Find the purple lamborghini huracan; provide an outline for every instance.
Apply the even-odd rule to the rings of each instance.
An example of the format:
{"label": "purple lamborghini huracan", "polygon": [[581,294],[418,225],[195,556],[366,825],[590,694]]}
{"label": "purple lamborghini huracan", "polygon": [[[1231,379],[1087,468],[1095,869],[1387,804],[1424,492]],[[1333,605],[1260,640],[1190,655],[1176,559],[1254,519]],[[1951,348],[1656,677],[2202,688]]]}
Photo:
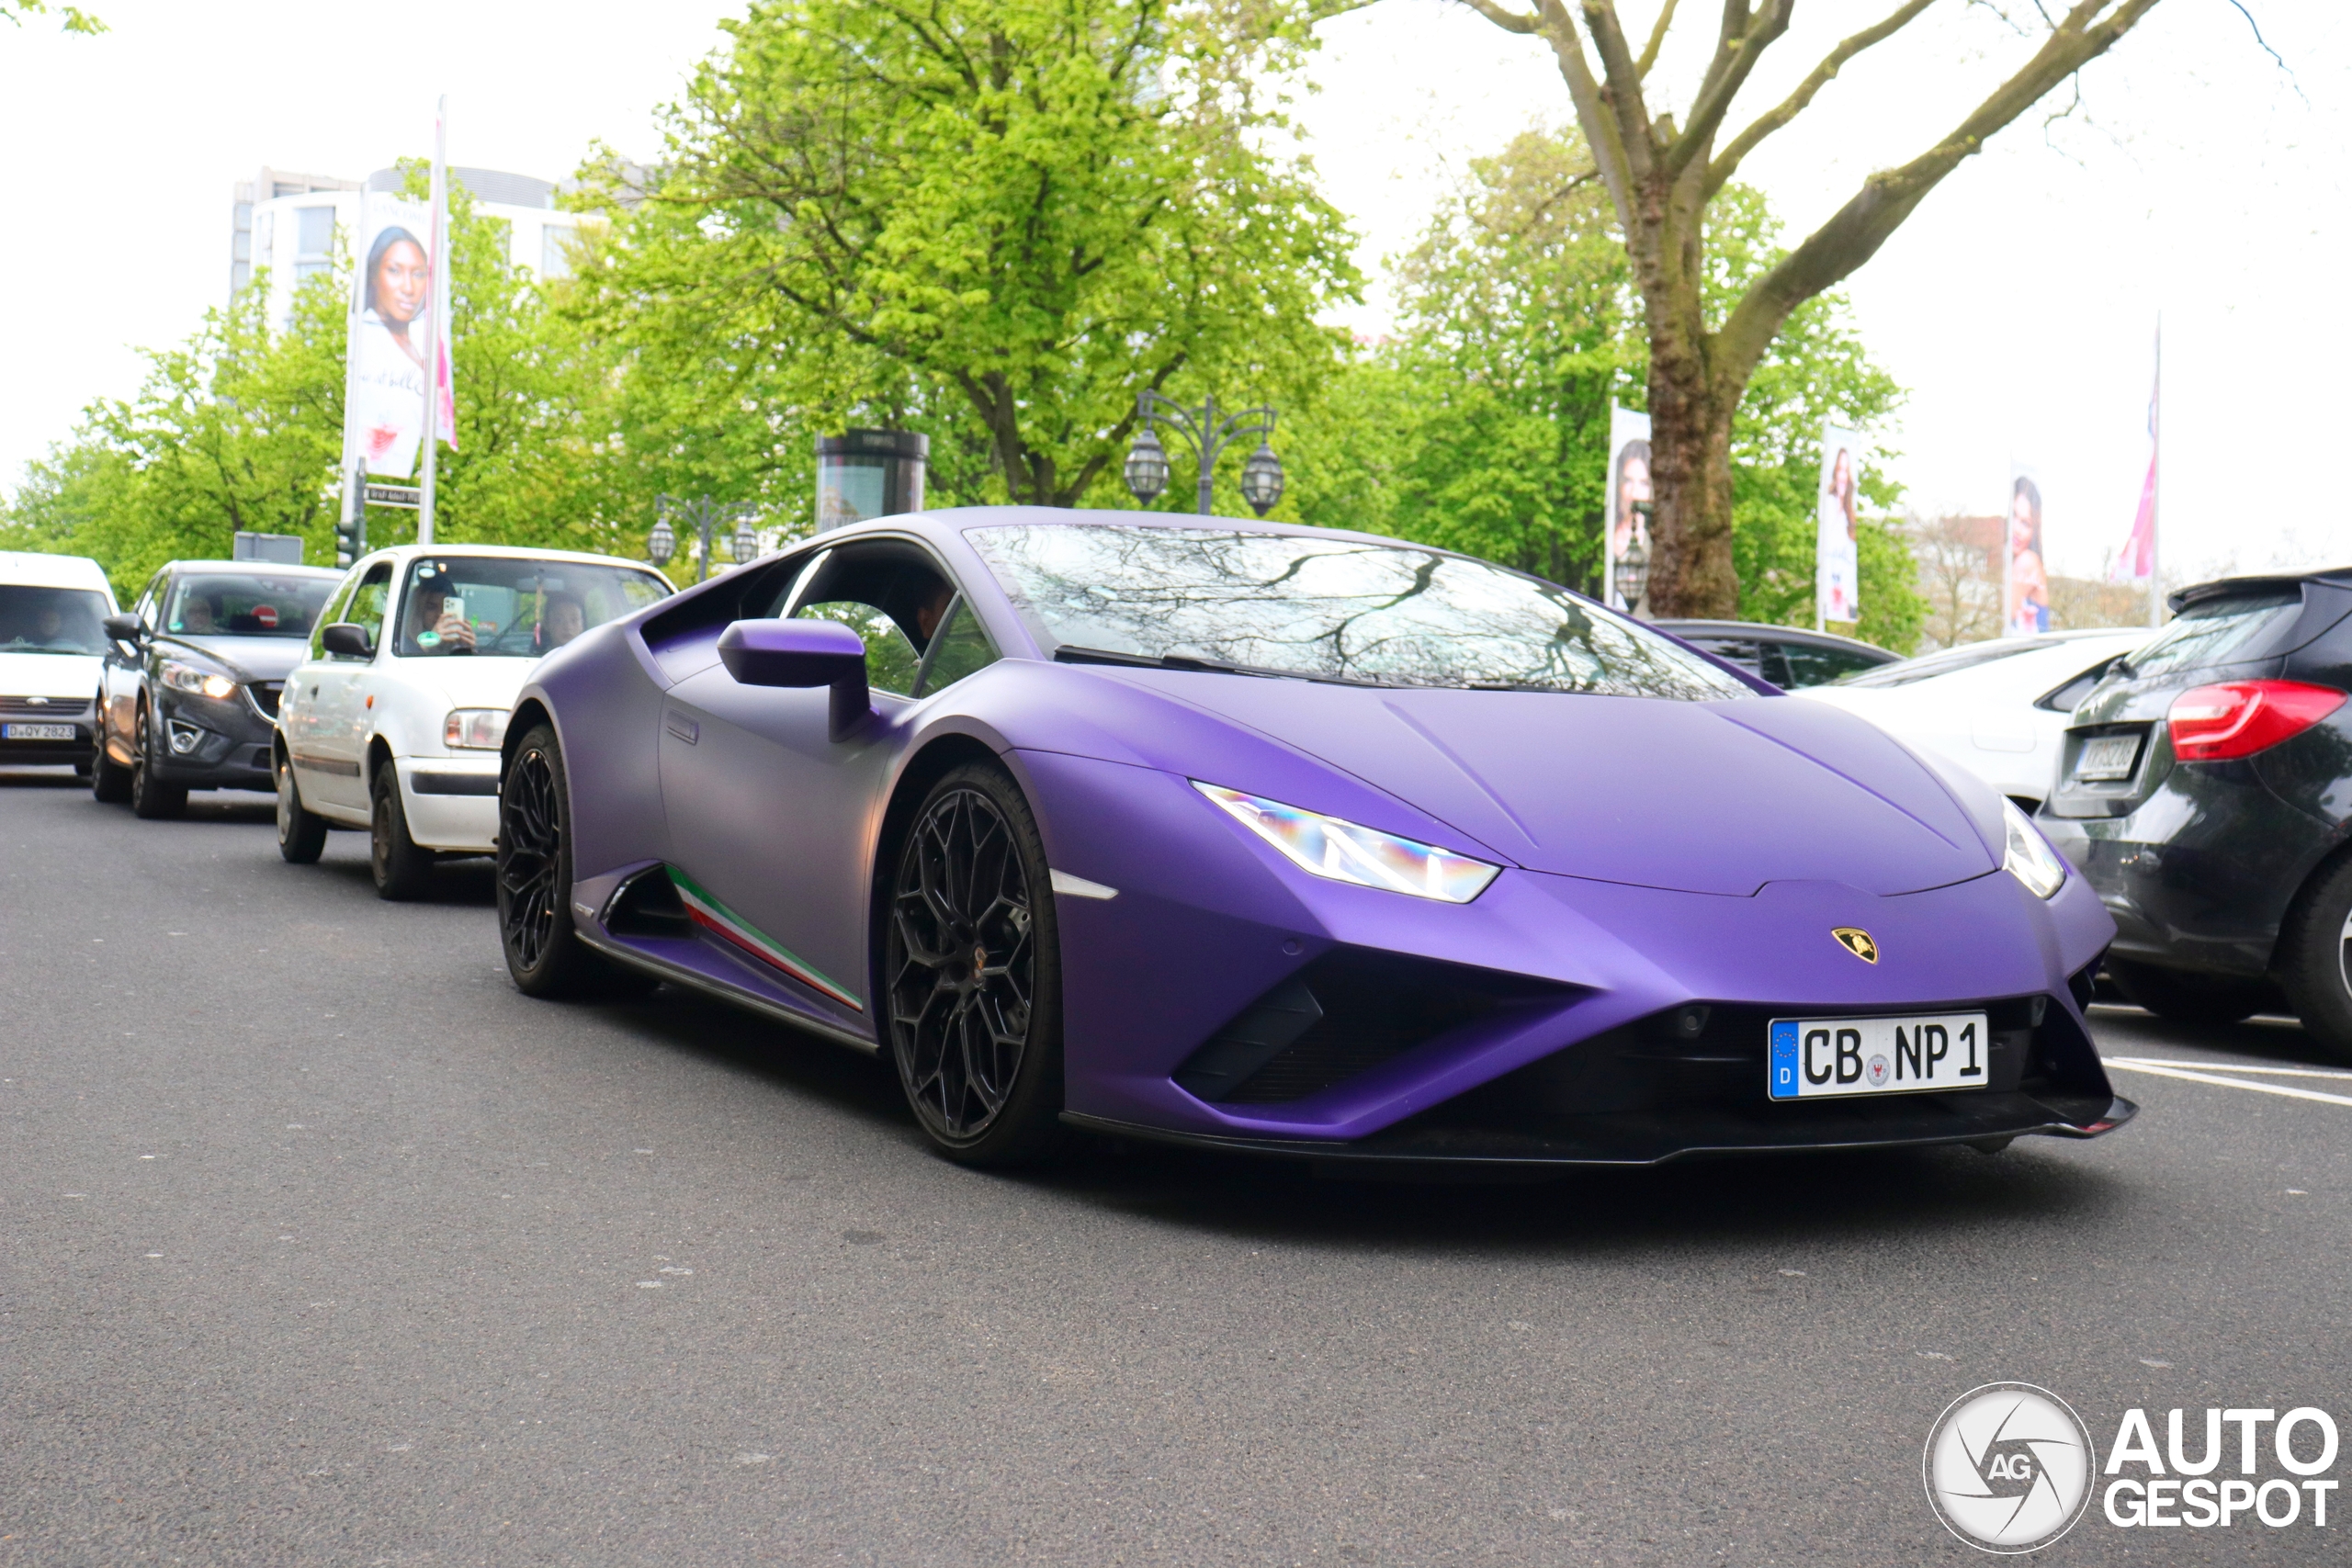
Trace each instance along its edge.
{"label": "purple lamborghini huracan", "polygon": [[589,632],[545,661],[520,698],[504,743],[497,889],[503,943],[515,982],[532,996],[601,994],[667,979],[889,1057],[923,1132],[946,1155],[980,1164],[1037,1157],[1069,1128],[1340,1161],[1628,1164],[1700,1153],[1962,1143],[1992,1152],[2023,1133],[2092,1137],[2133,1114],[2105,1077],[2082,1010],[2112,926],[2099,901],[2001,796],[1840,711],[1798,700],[1566,590],[1476,559],[1387,538],[1213,518],[992,507],[888,518],[826,534]]}

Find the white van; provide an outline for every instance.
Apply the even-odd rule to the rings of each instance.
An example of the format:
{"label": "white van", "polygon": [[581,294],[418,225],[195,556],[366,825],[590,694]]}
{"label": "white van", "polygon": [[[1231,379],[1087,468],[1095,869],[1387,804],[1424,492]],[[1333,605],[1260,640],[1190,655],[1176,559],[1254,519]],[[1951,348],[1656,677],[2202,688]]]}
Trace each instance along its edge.
{"label": "white van", "polygon": [[103,621],[119,611],[112,589],[99,564],[86,558],[0,550],[0,763],[71,763],[82,773],[90,769],[95,732],[96,704],[107,639]]}

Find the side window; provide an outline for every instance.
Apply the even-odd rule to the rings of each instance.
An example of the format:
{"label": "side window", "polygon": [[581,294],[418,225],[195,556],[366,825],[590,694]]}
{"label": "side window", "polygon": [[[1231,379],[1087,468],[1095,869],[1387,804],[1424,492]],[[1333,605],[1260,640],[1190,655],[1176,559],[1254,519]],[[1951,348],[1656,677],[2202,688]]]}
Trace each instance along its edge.
{"label": "side window", "polygon": [[795,611],[795,618],[826,618],[847,625],[859,635],[865,644],[869,685],[876,690],[911,696],[922,660],[910,637],[888,613],[874,605],[855,601],[837,600],[803,604]]}
{"label": "side window", "polygon": [[322,639],[324,626],[343,621],[345,609],[353,592],[352,581],[347,578],[345,581],[337,589],[332,601],[319,615],[314,625],[310,640],[310,658],[323,657]]}
{"label": "side window", "polygon": [[1792,684],[1800,687],[1827,684],[1847,675],[1871,666],[1872,660],[1844,650],[1791,644],[1783,646]]}
{"label": "side window", "polygon": [[1749,640],[1732,638],[1695,637],[1690,639],[1697,647],[1717,658],[1739,666],[1752,673],[1762,673],[1757,644]]}
{"label": "side window", "polygon": [[156,615],[165,583],[165,574],[159,571],[147,584],[134,608],[134,612],[143,623],[152,627],[156,624]]}
{"label": "side window", "polygon": [[1756,668],[1762,678],[1785,690],[1797,682],[1791,669],[1786,646],[1779,643],[1759,641],[1756,646],[1758,652]]}
{"label": "side window", "polygon": [[927,653],[918,690],[923,696],[934,693],[996,661],[1001,657],[963,597],[959,594]]}
{"label": "side window", "polygon": [[343,618],[368,630],[371,646],[380,646],[384,620],[390,589],[391,562],[381,562],[369,569],[356,589]]}

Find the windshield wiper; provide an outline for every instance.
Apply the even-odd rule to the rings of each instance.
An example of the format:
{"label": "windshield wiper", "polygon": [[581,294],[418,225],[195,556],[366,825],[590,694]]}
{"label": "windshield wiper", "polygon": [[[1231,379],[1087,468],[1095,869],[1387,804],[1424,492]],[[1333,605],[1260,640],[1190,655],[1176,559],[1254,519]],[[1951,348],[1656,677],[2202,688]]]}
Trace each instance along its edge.
{"label": "windshield wiper", "polygon": [[1063,643],[1057,646],[1052,656],[1056,661],[1123,667],[1223,673],[1263,678],[1298,680],[1381,689],[1396,684],[1391,682],[1380,682],[1306,671],[1248,665],[1183,654],[1152,655],[1087,648]]}

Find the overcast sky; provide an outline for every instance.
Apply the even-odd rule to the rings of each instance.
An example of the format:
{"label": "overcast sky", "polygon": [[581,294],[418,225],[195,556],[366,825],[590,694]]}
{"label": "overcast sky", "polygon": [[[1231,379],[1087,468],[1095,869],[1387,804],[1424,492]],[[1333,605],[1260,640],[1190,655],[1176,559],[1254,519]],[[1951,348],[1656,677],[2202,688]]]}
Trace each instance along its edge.
{"label": "overcast sky", "polygon": [[[2271,62],[2229,0],[2167,0],[2115,52],[2083,73],[2081,110],[2047,130],[2030,116],[1948,180],[1849,287],[1864,341],[1912,396],[1882,441],[1918,511],[1997,511],[2013,460],[2041,472],[2054,566],[2088,572],[2122,539],[2139,493],[2154,323],[2165,319],[2166,566],[2197,570],[2352,560],[2352,528],[2328,459],[2344,425],[2342,258],[2352,231],[2341,152],[2352,130],[2352,9],[2325,0],[2247,0],[2288,70]],[[97,0],[108,36],[66,39],[40,21],[0,32],[0,135],[17,150],[12,241],[0,254],[0,283],[17,306],[0,395],[0,476],[62,439],[90,399],[131,392],[141,373],[135,348],[181,340],[227,289],[231,185],[262,164],[352,176],[428,149],[434,94],[452,96],[452,161],[560,178],[597,138],[640,156],[656,149],[652,118],[738,5],[414,0],[392,12],[258,0]],[[1367,270],[1408,244],[1470,159],[1568,114],[1566,92],[1544,49],[1441,0],[1384,0],[1329,25],[1298,119],[1333,200],[1358,223]],[[1747,169],[1798,235],[1847,199],[1868,171],[1915,156],[1980,98],[2021,49],[1989,12],[1950,0],[1910,32],[1860,58]],[[1886,0],[1808,0],[1734,115],[1771,103],[1838,38],[1883,14]],[[1708,46],[1708,6],[1693,6],[1653,79],[1660,103],[1677,107]],[[1376,333],[1386,319],[1378,295],[1350,322]],[[1627,0],[1629,24],[1654,15],[1652,0]]]}

